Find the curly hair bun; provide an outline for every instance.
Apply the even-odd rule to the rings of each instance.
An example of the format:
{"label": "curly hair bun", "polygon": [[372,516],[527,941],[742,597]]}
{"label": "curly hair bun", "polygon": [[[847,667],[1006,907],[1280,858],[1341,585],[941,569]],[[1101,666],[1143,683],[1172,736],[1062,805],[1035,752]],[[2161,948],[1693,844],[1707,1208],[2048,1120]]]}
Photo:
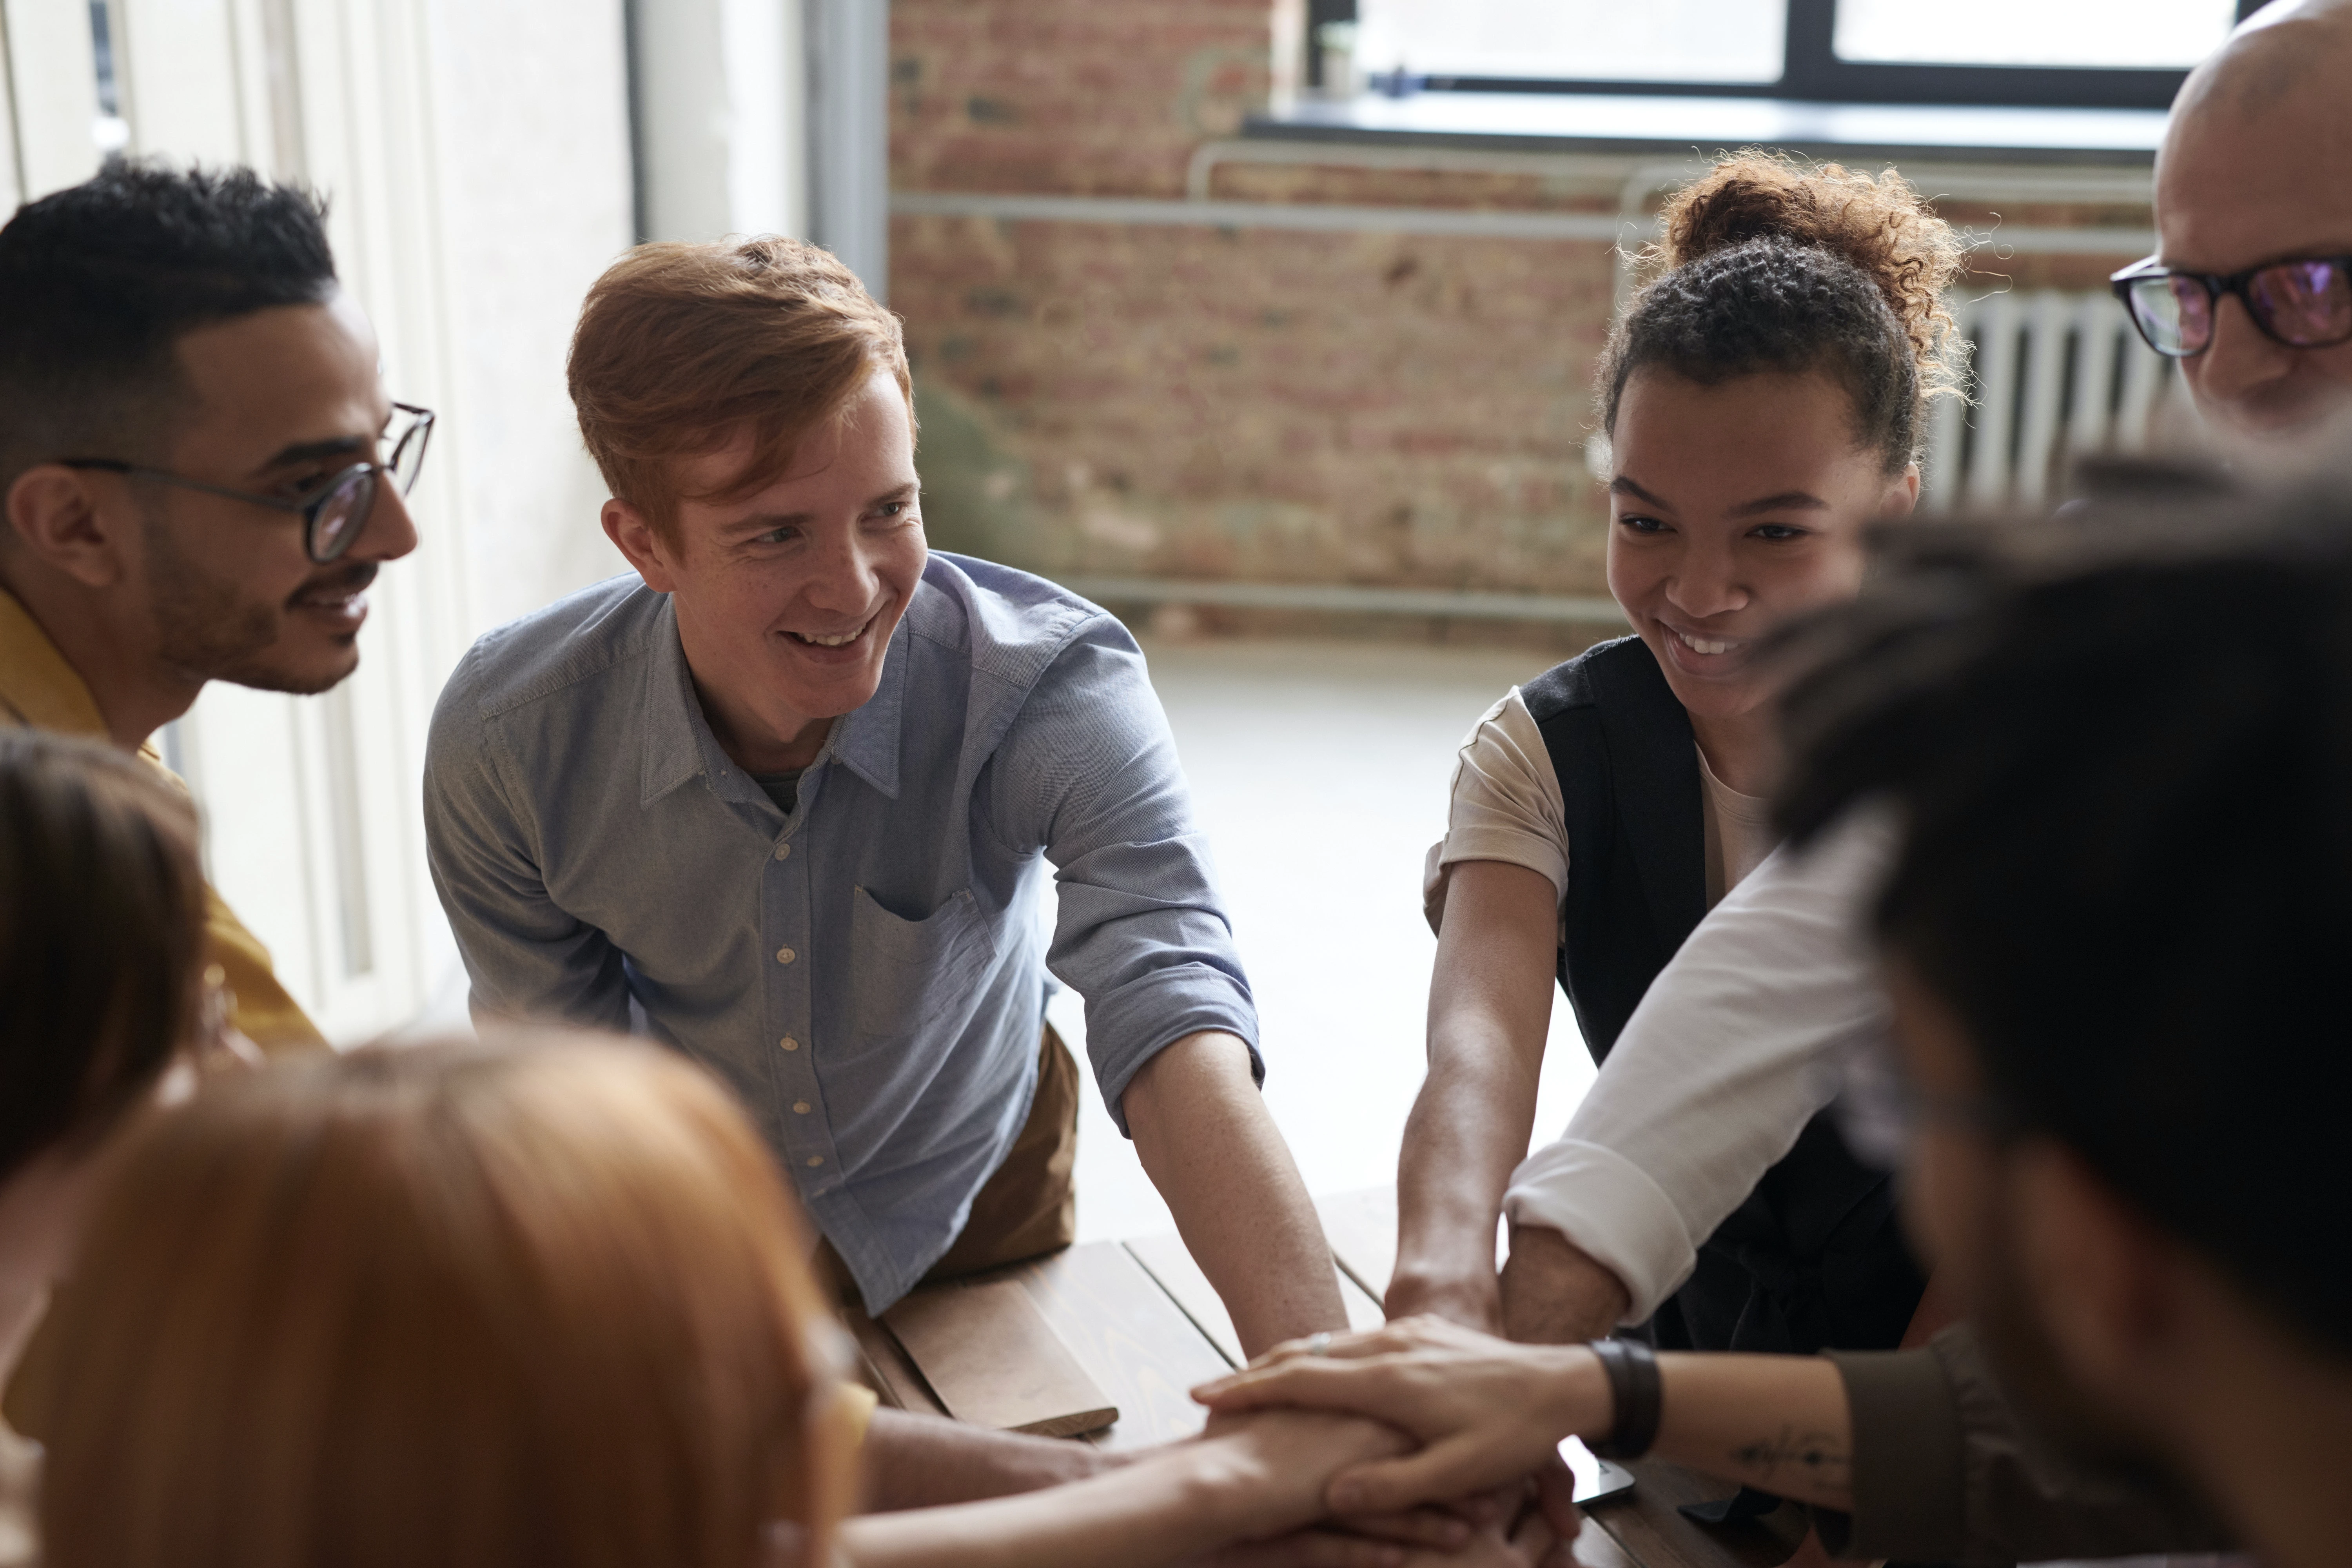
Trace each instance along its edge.
{"label": "curly hair bun", "polygon": [[1958,235],[1892,167],[1875,177],[1832,163],[1811,167],[1786,155],[1751,150],[1727,156],[1671,197],[1661,215],[1664,238],[1648,253],[1663,272],[1755,240],[1774,239],[1829,252],[1851,264],[1874,285],[1909,337],[1925,394],[1958,387],[1964,372],[1958,363],[1957,324],[1944,304],[1944,295],[1965,269],[1964,249]]}

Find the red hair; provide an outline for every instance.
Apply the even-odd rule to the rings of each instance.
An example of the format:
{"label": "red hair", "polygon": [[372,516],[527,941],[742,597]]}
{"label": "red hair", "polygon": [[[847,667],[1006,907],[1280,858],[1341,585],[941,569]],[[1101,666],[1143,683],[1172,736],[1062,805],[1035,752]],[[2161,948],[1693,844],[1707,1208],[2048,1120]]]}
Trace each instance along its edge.
{"label": "red hair", "polygon": [[[802,437],[836,415],[877,370],[892,374],[912,411],[911,381],[899,321],[874,300],[849,269],[823,249],[784,237],[766,237],[719,244],[660,243],[639,246],[613,265],[590,289],[572,345],[567,379],[584,441],[614,497],[635,508],[674,546],[677,502],[685,499],[723,500],[754,493],[786,473]],[[673,465],[721,447],[748,430],[753,447],[742,472],[718,491],[688,494],[678,489]]]}

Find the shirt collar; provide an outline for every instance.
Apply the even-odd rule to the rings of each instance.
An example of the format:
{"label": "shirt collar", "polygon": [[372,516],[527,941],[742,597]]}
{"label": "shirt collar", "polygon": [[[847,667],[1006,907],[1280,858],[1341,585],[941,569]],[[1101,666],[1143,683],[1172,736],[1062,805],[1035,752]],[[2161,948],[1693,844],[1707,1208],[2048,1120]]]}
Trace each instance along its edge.
{"label": "shirt collar", "polygon": [[[702,712],[677,628],[674,603],[665,596],[646,684],[640,805],[649,805],[692,777],[731,775],[740,771],[729,764]],[[900,737],[910,633],[907,616],[902,616],[892,638],[876,696],[837,721],[814,767],[830,758],[840,762],[888,798],[897,799],[899,786]]]}
{"label": "shirt collar", "polygon": [[0,718],[26,726],[70,734],[103,736],[108,732],[104,719],[88,686],[32,616],[13,595],[0,587]]}
{"label": "shirt collar", "polygon": [[902,615],[886,655],[885,666],[874,698],[838,721],[830,738],[833,755],[887,798],[897,799],[899,792],[899,768],[904,703],[910,644],[910,615]]}

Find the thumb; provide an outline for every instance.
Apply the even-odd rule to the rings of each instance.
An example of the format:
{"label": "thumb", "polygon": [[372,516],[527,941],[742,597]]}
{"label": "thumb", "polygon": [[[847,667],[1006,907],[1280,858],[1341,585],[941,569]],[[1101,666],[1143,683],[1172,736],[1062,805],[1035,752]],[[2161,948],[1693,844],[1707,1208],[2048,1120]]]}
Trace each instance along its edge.
{"label": "thumb", "polygon": [[1328,1491],[1327,1503],[1337,1513],[1391,1512],[1437,1500],[1460,1497],[1508,1478],[1492,1473],[1494,1467],[1480,1464],[1477,1452],[1458,1437],[1439,1442],[1416,1453],[1399,1458],[1381,1460],[1349,1468],[1335,1477]]}
{"label": "thumb", "polygon": [[1545,1521],[1560,1541],[1560,1550],[1566,1549],[1579,1531],[1582,1516],[1574,1500],[1575,1480],[1573,1473],[1556,1455],[1536,1472],[1537,1505]]}

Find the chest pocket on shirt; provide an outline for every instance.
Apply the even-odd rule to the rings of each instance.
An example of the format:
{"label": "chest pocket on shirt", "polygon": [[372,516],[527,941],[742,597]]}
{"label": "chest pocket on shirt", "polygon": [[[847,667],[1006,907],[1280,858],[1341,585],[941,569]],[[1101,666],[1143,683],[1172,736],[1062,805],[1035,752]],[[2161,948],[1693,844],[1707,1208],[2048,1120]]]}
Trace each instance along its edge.
{"label": "chest pocket on shirt", "polygon": [[859,886],[853,893],[852,1026],[861,1047],[911,1044],[919,1034],[936,1033],[947,1040],[960,1033],[975,1003],[975,984],[994,959],[993,936],[971,891],[960,890],[919,921],[891,913]]}

